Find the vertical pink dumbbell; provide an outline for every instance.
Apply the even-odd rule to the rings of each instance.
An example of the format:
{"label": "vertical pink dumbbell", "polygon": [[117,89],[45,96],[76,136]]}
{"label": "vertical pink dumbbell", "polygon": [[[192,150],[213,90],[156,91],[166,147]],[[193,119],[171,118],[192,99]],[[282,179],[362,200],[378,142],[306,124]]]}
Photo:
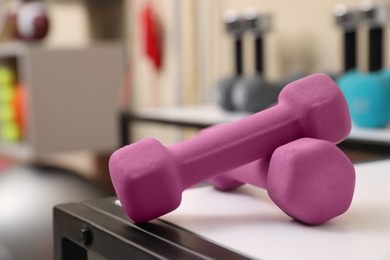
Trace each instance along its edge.
{"label": "vertical pink dumbbell", "polygon": [[279,96],[279,101],[277,105],[233,123],[222,126],[188,140],[167,148],[154,139],[147,139],[131,144],[120,149],[111,156],[109,166],[112,182],[124,209],[130,218],[136,222],[145,222],[165,214],[177,208],[180,204],[182,190],[215,176],[272,154],[277,147],[303,137],[310,137],[327,140],[335,143],[344,139],[349,133],[351,126],[348,108],[344,97],[339,89],[329,77],[323,74],[315,74],[289,84],[283,90]]}
{"label": "vertical pink dumbbell", "polygon": [[349,207],[352,201],[355,184],[355,173],[353,164],[343,152],[334,144],[323,140],[308,138],[301,138],[276,149],[271,158],[263,158],[212,178],[208,180],[212,185],[221,190],[231,190],[243,184],[249,184],[266,189],[270,197],[280,209],[293,218],[310,225],[318,225],[344,213]]}

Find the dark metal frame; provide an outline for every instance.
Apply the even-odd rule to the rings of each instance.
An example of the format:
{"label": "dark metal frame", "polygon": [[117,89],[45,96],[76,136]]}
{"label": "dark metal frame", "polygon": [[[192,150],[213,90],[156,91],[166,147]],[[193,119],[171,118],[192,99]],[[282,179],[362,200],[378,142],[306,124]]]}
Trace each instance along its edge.
{"label": "dark metal frame", "polygon": [[386,155],[390,155],[390,142],[374,141],[370,140],[356,139],[346,139],[338,145],[341,149],[346,148],[344,149],[348,149],[360,151],[369,152]]}
{"label": "dark metal frame", "polygon": [[206,240],[196,234],[163,220],[156,220],[143,224],[135,224],[129,221],[122,208],[114,204],[115,198],[101,200],[85,203],[79,203],[59,205],[54,208],[54,232],[55,260],[88,260],[88,252],[92,252],[106,259],[114,260],[131,259],[249,259],[248,257]]}

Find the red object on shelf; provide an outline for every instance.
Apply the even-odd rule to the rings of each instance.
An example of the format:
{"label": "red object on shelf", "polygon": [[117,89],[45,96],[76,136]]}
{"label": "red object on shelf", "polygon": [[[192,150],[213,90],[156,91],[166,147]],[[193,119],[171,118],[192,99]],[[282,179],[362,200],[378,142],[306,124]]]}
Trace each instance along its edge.
{"label": "red object on shelf", "polygon": [[161,40],[159,32],[159,24],[153,11],[152,7],[149,2],[141,12],[141,23],[144,42],[144,49],[146,56],[150,59],[157,70],[160,70],[162,66]]}
{"label": "red object on shelf", "polygon": [[26,92],[26,88],[21,84],[20,84],[16,87],[13,101],[13,105],[16,117],[15,120],[20,130],[21,136],[24,136],[25,132],[26,110],[27,106],[26,105],[26,96],[27,98]]}

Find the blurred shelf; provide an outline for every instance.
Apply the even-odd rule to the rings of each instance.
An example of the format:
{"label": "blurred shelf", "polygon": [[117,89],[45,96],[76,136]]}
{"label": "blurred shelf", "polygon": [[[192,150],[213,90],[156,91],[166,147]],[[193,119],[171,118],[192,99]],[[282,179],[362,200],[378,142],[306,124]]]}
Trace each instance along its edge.
{"label": "blurred shelf", "polygon": [[33,44],[27,45],[25,43],[16,41],[14,42],[1,43],[0,48],[0,58],[15,57],[23,57],[25,53],[28,49],[29,47],[38,46]]}
{"label": "blurred shelf", "polygon": [[241,119],[246,116],[250,115],[249,113],[239,112],[228,112],[223,110],[216,106],[210,105],[201,105],[199,106],[192,106],[162,107],[154,108],[148,107],[140,109],[136,109],[129,115],[134,119],[155,122],[178,124],[188,126],[194,125],[192,126],[206,127],[217,124],[224,123],[229,123]]}
{"label": "blurred shelf", "polygon": [[16,158],[18,158],[22,160],[26,160],[32,157],[32,150],[30,146],[28,144],[24,143],[14,143],[0,142],[0,155],[7,157]]}
{"label": "blurred shelf", "polygon": [[161,107],[146,107],[130,110],[132,111],[124,111],[120,112],[120,120],[119,124],[121,133],[119,143],[120,141],[121,146],[131,143],[131,124],[135,122],[158,123],[158,124],[173,125],[183,127],[192,127],[200,129],[209,127],[209,126],[222,123],[229,123],[240,119],[250,114],[247,113],[235,112],[228,112],[212,105],[199,105],[197,106],[183,106]]}
{"label": "blurred shelf", "polygon": [[353,126],[350,134],[346,140],[339,145],[342,148],[347,148],[355,150],[362,150],[370,152],[390,154],[390,126],[383,128],[362,128],[355,126]]}
{"label": "blurred shelf", "polygon": [[[132,122],[145,122],[175,125],[185,127],[194,127],[202,129],[216,124],[229,123],[236,121],[250,115],[249,113],[239,112],[227,112],[216,106],[212,105],[199,105],[197,106],[190,106],[154,107],[148,107],[136,109],[130,112],[122,112],[121,119],[121,125],[122,131],[121,144],[124,145],[130,143],[128,135],[130,132],[129,128]],[[362,150],[368,150],[385,153],[390,153],[390,127],[381,129],[364,129],[353,126],[350,134],[345,141],[340,144],[340,146],[350,148]]]}
{"label": "blurred shelf", "polygon": [[353,140],[359,141],[364,140],[368,142],[379,142],[390,146],[390,127],[374,129],[362,128],[354,126],[353,127],[349,136],[348,139],[352,141]]}

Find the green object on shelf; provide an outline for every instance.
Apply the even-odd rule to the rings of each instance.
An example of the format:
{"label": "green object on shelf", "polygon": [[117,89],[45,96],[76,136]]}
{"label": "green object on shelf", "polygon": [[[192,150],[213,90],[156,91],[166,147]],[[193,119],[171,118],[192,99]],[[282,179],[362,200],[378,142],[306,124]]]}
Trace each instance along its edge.
{"label": "green object on shelf", "polygon": [[13,84],[15,80],[15,72],[14,74],[13,70],[8,67],[4,66],[0,66],[0,85],[3,84]]}
{"label": "green object on shelf", "polygon": [[0,139],[4,141],[11,142],[18,142],[20,139],[20,132],[18,127],[16,123],[11,121],[9,121],[1,124],[0,135]]}
{"label": "green object on shelf", "polygon": [[15,90],[14,86],[10,84],[1,84],[0,82],[0,102],[10,102],[12,100],[14,96]]}
{"label": "green object on shelf", "polygon": [[11,102],[0,103],[0,122],[3,122],[15,120],[16,117],[14,108]]}

